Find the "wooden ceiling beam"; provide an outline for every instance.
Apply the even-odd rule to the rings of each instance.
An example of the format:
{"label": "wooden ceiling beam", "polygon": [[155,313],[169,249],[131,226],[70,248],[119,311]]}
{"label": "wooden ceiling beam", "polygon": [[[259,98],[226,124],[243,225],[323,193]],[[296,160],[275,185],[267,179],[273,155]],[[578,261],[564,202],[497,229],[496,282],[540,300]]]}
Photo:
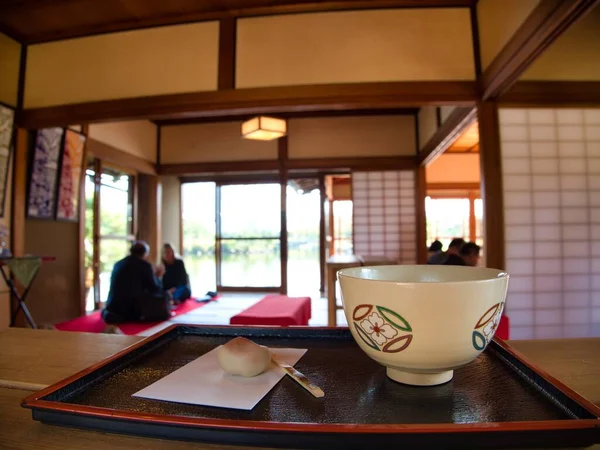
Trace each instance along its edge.
{"label": "wooden ceiling beam", "polygon": [[600,0],[541,0],[538,5],[531,13],[484,72],[481,78],[481,91],[483,100],[496,99],[510,88],[543,51],[547,49],[554,41],[574,23],[581,18],[598,4]]}
{"label": "wooden ceiling beam", "polygon": [[17,118],[19,125],[31,129],[53,126],[66,126],[73,123],[83,123],[140,119],[188,119],[193,118],[236,117],[257,114],[306,113],[326,111],[347,111],[410,108],[420,105],[473,105],[477,100],[476,82],[395,82],[273,87],[176,94],[102,101],[29,109],[25,109]]}
{"label": "wooden ceiling beam", "polygon": [[278,160],[233,161],[225,162],[182,163],[178,164],[161,164],[159,175],[189,175],[223,173],[231,174],[237,172],[245,173],[254,172],[272,173],[282,170],[321,170],[332,169],[367,170],[414,170],[417,165],[414,156],[393,156],[389,157],[351,157],[329,158],[293,159],[283,159],[282,166]]}
{"label": "wooden ceiling beam", "polygon": [[442,125],[422,148],[418,155],[418,161],[419,165],[424,166],[429,164],[448,149],[477,118],[477,110],[473,107],[457,107],[444,122]]}
{"label": "wooden ceiling beam", "polygon": [[[32,44],[116,32],[205,21],[284,14],[372,9],[405,8],[428,8],[469,7],[475,4],[477,0],[355,0],[296,2],[289,1],[263,6],[265,2],[259,2],[257,7],[246,1],[247,6],[242,8],[228,8],[225,2],[195,2],[193,10],[188,11],[174,10],[159,16],[150,13],[140,16],[123,16],[116,20],[90,24],[87,18],[84,23],[67,26],[57,26],[52,29],[37,32],[28,28],[24,31],[10,24],[6,18],[12,13],[23,13],[28,10],[35,11],[37,6],[44,15],[49,10],[43,6],[49,3],[54,7],[67,3],[78,3],[71,0],[56,0],[52,2],[31,0],[16,2],[6,2],[0,5],[0,25],[10,34],[19,38],[22,43]],[[102,0],[102,10],[108,11],[107,16],[114,16],[111,6],[111,0]],[[119,0],[114,8],[117,13],[122,10],[123,0]],[[63,15],[66,7],[61,8]],[[71,8],[78,8],[77,4]]]}
{"label": "wooden ceiling beam", "polygon": [[[331,110],[308,112],[286,112],[277,114],[277,117],[285,119],[301,118],[330,117],[367,116],[385,116],[408,115],[415,115],[419,108],[401,108],[393,109],[359,109],[347,111]],[[181,119],[177,119],[155,120],[154,123],[161,126],[171,126],[213,123],[220,122],[243,121],[248,120],[256,115],[246,114],[238,116],[213,117]]]}
{"label": "wooden ceiling beam", "polygon": [[562,106],[577,107],[583,107],[596,106],[600,104],[600,81],[518,81],[504,94],[498,99],[498,103],[502,106],[525,107],[558,107]]}

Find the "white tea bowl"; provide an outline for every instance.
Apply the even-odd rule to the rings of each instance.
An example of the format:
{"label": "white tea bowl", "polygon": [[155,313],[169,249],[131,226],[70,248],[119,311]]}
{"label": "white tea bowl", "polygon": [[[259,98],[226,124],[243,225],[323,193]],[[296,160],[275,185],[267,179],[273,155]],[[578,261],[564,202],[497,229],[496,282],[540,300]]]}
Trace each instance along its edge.
{"label": "white tea bowl", "polygon": [[452,379],[454,370],[471,362],[482,352],[493,338],[503,311],[508,284],[508,274],[500,270],[484,268],[435,265],[396,265],[392,266],[359,267],[340,270],[337,274],[340,285],[344,312],[351,332],[356,342],[367,355],[386,368],[387,377],[404,384],[425,386],[442,384]]}

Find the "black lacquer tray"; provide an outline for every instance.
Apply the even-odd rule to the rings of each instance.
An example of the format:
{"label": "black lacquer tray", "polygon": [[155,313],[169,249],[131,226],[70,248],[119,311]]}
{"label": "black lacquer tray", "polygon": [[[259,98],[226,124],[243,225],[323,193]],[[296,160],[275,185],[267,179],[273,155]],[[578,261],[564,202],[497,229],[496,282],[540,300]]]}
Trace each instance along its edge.
{"label": "black lacquer tray", "polygon": [[[356,344],[347,328],[276,328],[196,326],[174,325],[77,374],[25,399],[22,406],[32,409],[33,419],[50,424],[72,426],[120,433],[217,443],[292,448],[316,448],[373,449],[385,445],[408,448],[482,448],[587,446],[600,441],[600,409],[531,364],[502,341],[494,340],[474,362],[456,371],[452,382],[434,387],[415,387],[399,384],[387,378],[384,368],[366,356]],[[234,410],[135,398],[131,395],[235,336],[241,335],[271,347],[293,347],[310,349],[295,366],[326,392],[325,398],[316,399],[287,376],[251,411]]]}

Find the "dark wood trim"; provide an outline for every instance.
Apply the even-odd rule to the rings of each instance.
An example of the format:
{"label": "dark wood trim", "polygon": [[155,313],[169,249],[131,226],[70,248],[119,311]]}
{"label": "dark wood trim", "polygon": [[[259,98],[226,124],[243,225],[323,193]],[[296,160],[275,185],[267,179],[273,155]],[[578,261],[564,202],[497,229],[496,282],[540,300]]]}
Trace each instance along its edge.
{"label": "dark wood trim", "polygon": [[[94,309],[99,309],[101,304],[100,291],[100,220],[101,184],[102,162],[100,158],[94,158],[94,187],[93,210],[93,256],[93,275],[94,297]],[[89,146],[89,141],[87,143]]]}
{"label": "dark wood trim", "polygon": [[[416,167],[416,162],[414,156],[399,156],[395,157],[373,157],[325,158],[303,159],[287,159],[281,164],[280,160],[233,161],[227,162],[188,163],[180,164],[166,164],[161,166],[160,175],[192,175],[188,177],[183,177],[184,182],[203,181],[193,175],[202,173],[215,174],[226,172],[255,172],[259,171],[268,172],[299,170],[337,169],[366,170],[410,170]],[[263,177],[268,178],[271,174],[266,173]],[[260,179],[261,174],[253,174]]]}
{"label": "dark wood trim", "polygon": [[208,173],[204,175],[183,176],[179,178],[182,184],[184,183],[207,182],[215,182],[221,184],[237,184],[260,183],[279,183],[280,179],[279,173],[275,172],[270,173],[265,173],[233,174],[225,173],[221,174],[217,173]]}
{"label": "dark wood trim", "polygon": [[427,229],[425,203],[426,191],[426,172],[424,166],[420,166],[415,170],[416,182],[415,196],[416,206],[416,236],[415,236],[417,244],[417,264],[425,264],[427,261],[428,253],[428,249],[426,244],[427,240]]}
{"label": "dark wood trim", "polygon": [[218,68],[218,90],[229,89],[235,89],[236,51],[237,20],[233,17],[228,17],[219,20],[219,45]]}
{"label": "dark wood trim", "polygon": [[477,8],[475,3],[469,7],[470,13],[470,18],[472,35],[473,53],[474,59],[475,75],[478,80],[481,74],[482,74],[482,70],[479,32],[478,23]]}
{"label": "dark wood trim", "polygon": [[290,159],[285,162],[286,168],[290,170],[299,169],[347,169],[356,171],[385,170],[410,170],[415,168],[416,162],[414,156],[398,156],[394,157],[373,157],[369,158],[365,157],[326,158],[302,159]]}
{"label": "dark wood trim", "polygon": [[484,219],[484,242],[487,267],[505,270],[505,246],[502,166],[498,112],[497,105],[493,102],[481,102],[478,107],[480,143],[481,149],[480,155],[481,175],[481,196],[483,201]]}
{"label": "dark wood trim", "polygon": [[67,126],[73,123],[139,119],[179,119],[286,113],[295,112],[312,112],[338,110],[359,110],[412,108],[416,105],[473,105],[479,99],[475,81],[458,81],[422,82],[351,83],[345,84],[288,86],[175,94],[101,101],[30,109],[23,111],[22,126],[32,129],[54,126]]}
{"label": "dark wood trim", "polygon": [[436,118],[437,128],[440,128],[442,125],[441,107],[436,107]]}
{"label": "dark wood trim", "polygon": [[[277,117],[282,119],[303,118],[334,117],[376,116],[414,115],[418,113],[419,108],[382,108],[378,109],[335,110],[328,110],[308,112],[301,111],[278,113]],[[255,117],[255,114],[244,114],[242,115],[232,115],[217,117],[194,118],[155,120],[156,125],[169,126],[199,124],[227,122],[242,122]]]}
{"label": "dark wood trim", "polygon": [[161,142],[162,126],[160,125],[155,125],[156,127],[156,160],[155,167],[156,172],[160,172],[161,160]]}
{"label": "dark wood trim", "polygon": [[[275,171],[279,170],[279,160],[252,160],[250,161],[211,162],[186,163],[178,164],[165,164],[161,165],[160,172],[161,175],[178,175],[229,172],[242,172],[265,171]],[[191,181],[186,178],[185,182]]]}
{"label": "dark wood trim", "polygon": [[182,188],[183,184],[181,179],[177,178],[179,185],[179,218],[178,216],[179,222],[179,240],[177,244],[179,247],[179,251],[182,256],[184,255],[184,238],[183,215],[183,193]]}
{"label": "dark wood trim", "polygon": [[283,295],[287,294],[288,255],[288,242],[287,219],[287,194],[288,174],[285,166],[285,162],[288,157],[288,136],[284,136],[278,139],[278,160],[280,167],[281,206],[280,207],[281,216],[280,237],[280,259],[281,281],[280,291]]}
{"label": "dark wood trim", "polygon": [[236,18],[319,12],[364,10],[414,8],[443,8],[468,7],[472,5],[475,0],[380,0],[376,2],[370,0],[319,1],[274,5],[258,7],[244,7],[220,11],[200,11],[140,20],[118,21],[92,26],[87,25],[74,29],[66,29],[50,32],[33,33],[29,36],[23,36],[9,29],[5,34],[11,34],[15,40],[32,44],[59,40],[98,35],[122,31],[137,30],[165,26],[217,20],[229,18]]}
{"label": "dark wood trim", "polygon": [[457,107],[444,122],[442,125],[422,148],[418,156],[419,165],[427,165],[444,152],[465,130],[469,126],[477,119],[477,112],[475,108],[465,107]]}
{"label": "dark wood trim", "polygon": [[132,170],[136,172],[151,175],[157,175],[156,166],[154,163],[147,161],[118,149],[102,142],[90,138],[87,142],[87,146],[88,152],[96,158],[100,159],[105,163],[111,163],[124,168]]}
{"label": "dark wood trim", "polygon": [[476,191],[480,190],[480,184],[475,182],[472,183],[468,182],[458,182],[456,183],[450,182],[446,183],[427,183],[426,187],[428,191],[431,190],[476,190]]}
{"label": "dark wood trim", "polygon": [[419,113],[418,113],[414,115],[414,119],[415,137],[415,143],[416,151],[415,155],[417,155],[418,157],[421,148],[420,137],[420,131],[419,126],[420,128],[419,119]]}
{"label": "dark wood trim", "polygon": [[541,0],[524,22],[506,44],[484,72],[482,76],[482,100],[496,99],[510,88],[539,55],[545,50],[563,33],[573,24],[587,13],[600,2],[599,0]]}
{"label": "dark wood trim", "polygon": [[498,101],[501,106],[536,107],[571,107],[578,106],[587,107],[600,105],[600,81],[518,81],[505,93],[499,97]]}
{"label": "dark wood trim", "polygon": [[17,128],[15,132],[13,159],[12,193],[11,210],[11,249],[14,256],[24,256],[25,252],[25,230],[27,195],[27,171],[28,163],[29,135],[28,131],[22,128]]}
{"label": "dark wood trim", "polygon": [[86,138],[86,142],[84,145],[82,160],[82,169],[80,174],[79,197],[78,247],[79,277],[80,305],[80,315],[84,315],[86,308],[86,276],[87,268],[85,264],[85,254],[86,214],[85,184],[87,163],[88,159],[87,142],[87,138],[89,134],[89,126],[83,123],[81,127],[81,132]]}
{"label": "dark wood trim", "polygon": [[17,103],[17,112],[20,113],[23,109],[24,104],[25,82],[27,59],[28,47],[25,45],[21,45],[20,58],[20,62],[18,80]]}
{"label": "dark wood trim", "polygon": [[319,250],[320,272],[320,288],[321,296],[325,291],[325,285],[326,253],[326,235],[325,212],[325,201],[327,201],[325,182],[325,175],[320,174],[318,175],[319,183],[320,202],[319,213]]}
{"label": "dark wood trim", "polygon": [[[333,198],[328,198],[329,206],[329,213],[328,217],[329,221],[328,226],[329,224],[329,235],[330,239],[329,244],[329,255],[332,256],[336,253],[335,242],[336,233],[335,226],[335,219],[333,211],[334,211],[334,202]],[[355,229],[353,226],[352,233],[352,243],[354,247],[355,235]],[[354,222],[354,212],[353,210],[352,219]],[[327,276],[327,274],[324,275]]]}

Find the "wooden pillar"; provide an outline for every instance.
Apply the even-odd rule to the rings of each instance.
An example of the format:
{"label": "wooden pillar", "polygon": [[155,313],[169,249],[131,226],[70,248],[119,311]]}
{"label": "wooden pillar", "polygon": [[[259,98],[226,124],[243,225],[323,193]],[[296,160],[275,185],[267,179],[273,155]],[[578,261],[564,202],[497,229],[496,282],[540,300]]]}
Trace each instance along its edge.
{"label": "wooden pillar", "polygon": [[287,294],[288,238],[287,225],[287,193],[288,175],[286,167],[286,163],[288,155],[288,136],[284,136],[278,139],[278,155],[280,176],[281,198],[280,255],[281,279],[280,293],[284,295]]}
{"label": "wooden pillar", "polygon": [[329,238],[330,236],[329,245],[329,255],[332,256],[337,253],[336,252],[335,240],[336,234],[335,222],[334,211],[334,200],[331,198],[329,198]]}
{"label": "wooden pillar", "polygon": [[[85,264],[85,242],[86,222],[85,218],[86,214],[85,181],[86,177],[87,161],[87,145],[85,145],[83,151],[81,171],[80,175],[79,194],[79,213],[78,236],[78,251],[79,273],[80,310],[80,315],[85,314],[86,298],[86,272],[87,268]],[[82,127],[82,133],[87,138],[89,130],[89,126],[85,123]]]}
{"label": "wooden pillar", "polygon": [[101,184],[102,162],[100,159],[94,159],[94,187],[93,210],[93,264],[93,274],[94,296],[95,309],[100,308],[102,300],[100,296],[100,223],[100,203],[101,199],[100,194]]}
{"label": "wooden pillar", "polygon": [[161,227],[161,203],[162,197],[161,188],[161,184],[158,176],[152,175],[140,174],[138,178],[138,239],[146,241],[150,246],[150,254],[149,259],[151,263],[156,264],[160,255],[160,248],[162,244]]}
{"label": "wooden pillar", "polygon": [[428,255],[426,243],[427,239],[425,202],[426,192],[426,172],[424,166],[421,166],[416,169],[415,174],[416,178],[415,189],[416,213],[416,231],[417,253],[417,264],[425,264],[427,261],[427,255]]}
{"label": "wooden pillar", "polygon": [[496,102],[485,101],[478,103],[478,109],[480,144],[481,190],[483,205],[484,231],[484,250],[486,257],[486,267],[505,270],[505,250],[503,188],[498,108]]}
{"label": "wooden pillar", "polygon": [[[10,248],[13,256],[24,256],[25,252],[25,230],[26,214],[27,192],[27,176],[28,156],[29,134],[27,130],[22,128],[16,128],[15,135],[13,157],[13,177],[11,211]],[[14,326],[21,327],[25,326],[25,321],[23,313],[19,313],[16,318]],[[11,295],[9,317],[17,306],[16,298]],[[17,290],[22,291],[23,287],[16,277],[14,280]]]}
{"label": "wooden pillar", "polygon": [[469,195],[469,242],[475,242],[477,237],[475,207],[476,193],[470,190]]}
{"label": "wooden pillar", "polygon": [[320,292],[324,294],[325,288],[326,264],[326,234],[325,211],[325,201],[327,201],[325,185],[325,178],[323,174],[319,174],[320,209],[319,234],[319,243],[320,273]]}
{"label": "wooden pillar", "polygon": [[12,199],[11,205],[12,209],[11,215],[12,219],[11,228],[11,250],[14,256],[23,256],[25,252],[25,228],[27,193],[27,172],[28,154],[29,136],[28,131],[22,128],[18,128],[15,133],[15,139],[13,163],[13,176]]}

